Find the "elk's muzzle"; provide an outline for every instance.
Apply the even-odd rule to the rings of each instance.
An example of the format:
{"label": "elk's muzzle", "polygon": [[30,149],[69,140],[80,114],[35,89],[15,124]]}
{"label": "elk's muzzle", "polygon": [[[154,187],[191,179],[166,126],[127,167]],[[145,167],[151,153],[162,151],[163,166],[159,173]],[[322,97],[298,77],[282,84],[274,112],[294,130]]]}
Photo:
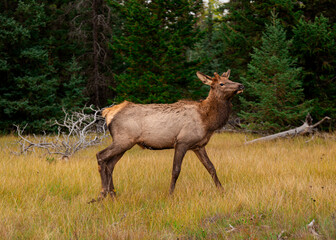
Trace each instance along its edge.
{"label": "elk's muzzle", "polygon": [[242,93],[245,88],[243,84],[239,84],[237,91],[237,95],[238,94]]}

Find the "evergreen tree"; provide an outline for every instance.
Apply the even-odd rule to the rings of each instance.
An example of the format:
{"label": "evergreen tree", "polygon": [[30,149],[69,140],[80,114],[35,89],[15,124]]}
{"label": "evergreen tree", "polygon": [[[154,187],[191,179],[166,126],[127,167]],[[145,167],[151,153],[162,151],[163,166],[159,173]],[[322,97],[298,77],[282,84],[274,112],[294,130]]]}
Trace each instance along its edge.
{"label": "evergreen tree", "polygon": [[322,15],[329,19],[331,23],[336,23],[336,2],[333,0],[301,0],[303,1],[298,2],[303,10],[306,21],[313,21],[316,17],[320,17]]}
{"label": "evergreen tree", "polygon": [[309,106],[310,102],[303,102],[304,98],[301,77],[301,73],[302,69],[295,66],[296,60],[290,56],[289,49],[291,41],[286,40],[286,33],[279,20],[274,17],[272,24],[267,24],[266,29],[262,37],[262,43],[260,48],[254,48],[254,52],[251,56],[252,59],[248,66],[247,78],[242,78],[243,83],[246,87],[246,93],[244,97],[241,97],[242,105],[244,109],[240,115],[246,122],[251,129],[275,132],[285,129],[291,126],[295,126],[303,120],[305,116],[311,109]]}
{"label": "evergreen tree", "polygon": [[1,82],[0,93],[1,97],[0,101],[1,117],[1,129],[7,128],[14,123],[32,123],[37,129],[44,123],[43,118],[52,115],[56,108],[56,97],[57,81],[54,76],[55,68],[48,62],[48,49],[45,44],[47,40],[44,37],[40,38],[40,31],[45,28],[48,17],[45,12],[43,5],[33,1],[26,3],[20,1],[10,16],[2,14],[1,27],[3,34],[0,34],[2,38],[0,50],[2,56],[1,59],[7,63],[1,68],[4,78]]}
{"label": "evergreen tree", "polygon": [[245,76],[248,64],[251,60],[250,56],[254,47],[259,47],[261,43],[261,36],[265,28],[265,24],[270,24],[272,19],[271,15],[271,11],[275,11],[278,12],[279,20],[286,30],[291,34],[291,30],[301,16],[301,7],[292,0],[285,0],[281,1],[275,0],[268,0],[264,1],[258,0],[254,1],[246,0],[232,0],[224,4],[217,10],[222,12],[223,17],[218,20],[217,32],[215,33],[217,45],[221,44],[223,46],[218,48],[219,52],[217,54],[218,59],[214,62],[229,64],[231,69],[235,74],[233,74],[232,79],[238,81],[240,76]]}
{"label": "evergreen tree", "polygon": [[[70,76],[74,74],[73,70],[67,71],[65,65],[71,63],[71,54],[68,60],[63,53],[69,49],[68,45],[59,46],[66,41],[58,41],[57,37],[59,36],[57,30],[53,29],[53,20],[55,16],[51,13],[57,13],[55,4],[47,6],[39,1],[11,1],[6,4],[4,10],[0,15],[0,74],[1,78],[0,87],[0,130],[7,131],[13,128],[13,124],[24,124],[29,123],[29,131],[47,130],[49,125],[45,123],[52,118],[56,118],[62,114],[62,103],[73,106],[77,106],[83,104],[85,98],[78,98],[78,95],[65,93],[70,80]],[[74,87],[79,91],[83,90],[82,79]],[[59,59],[60,55],[64,59]]]}
{"label": "evergreen tree", "polygon": [[69,76],[70,77],[69,81],[65,82],[62,86],[62,93],[61,104],[64,109],[75,111],[83,108],[84,103],[89,99],[85,96],[83,96],[83,92],[85,84],[85,80],[81,73],[82,69],[75,57],[73,56],[71,60],[68,64],[68,66],[65,70]]}
{"label": "evergreen tree", "polygon": [[328,19],[322,16],[315,18],[315,21],[306,21],[302,18],[299,23],[294,29],[294,37],[293,42],[294,52],[298,57],[300,65],[303,67],[304,71],[303,85],[306,98],[315,100],[314,107],[312,114],[313,118],[318,119],[328,116],[333,119],[333,127],[335,127],[336,120],[336,79],[335,75],[336,67],[336,24],[329,23]]}
{"label": "evergreen tree", "polygon": [[207,7],[203,13],[202,20],[199,24],[202,31],[202,37],[198,43],[196,43],[195,48],[191,53],[191,57],[193,60],[197,60],[201,62],[201,65],[199,70],[210,75],[211,75],[215,72],[221,72],[225,71],[231,67],[231,62],[227,59],[222,57],[221,54],[223,54],[228,45],[223,36],[223,31],[219,30],[218,21],[221,17],[218,13],[218,5],[221,5],[215,0],[210,0]]}
{"label": "evergreen tree", "polygon": [[202,7],[202,1],[180,0],[156,0],[150,1],[130,0],[119,4],[113,0],[113,7],[118,9],[124,21],[122,26],[123,34],[120,36],[115,36],[111,44],[114,51],[122,57],[124,65],[124,71],[116,76],[117,86],[115,90],[118,94],[116,101],[121,101],[125,99],[137,102],[146,103],[159,102],[163,103],[172,102],[182,98],[193,98],[198,97],[200,93],[194,90],[196,85],[199,84],[195,79],[196,66],[197,62],[190,62],[188,59],[188,51],[193,48],[199,37],[199,31],[196,26],[197,17]]}
{"label": "evergreen tree", "polygon": [[69,5],[71,10],[69,12],[70,33],[71,39],[79,45],[82,51],[78,55],[81,59],[80,64],[86,77],[86,94],[89,98],[90,103],[100,107],[106,106],[108,99],[113,97],[114,94],[108,86],[115,86],[113,74],[117,71],[122,63],[120,63],[108,46],[112,35],[121,34],[120,27],[122,24],[119,20],[117,14],[113,11],[116,9],[111,9],[105,0],[77,0],[71,2]]}

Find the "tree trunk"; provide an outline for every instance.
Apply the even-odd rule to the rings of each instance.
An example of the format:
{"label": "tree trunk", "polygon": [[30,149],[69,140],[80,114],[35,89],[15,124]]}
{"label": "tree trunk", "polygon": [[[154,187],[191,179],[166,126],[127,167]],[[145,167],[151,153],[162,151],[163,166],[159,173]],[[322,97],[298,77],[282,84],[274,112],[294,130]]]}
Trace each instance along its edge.
{"label": "tree trunk", "polygon": [[311,114],[308,114],[304,123],[299,127],[286,131],[271,135],[263,137],[246,142],[244,143],[247,144],[251,144],[257,142],[267,141],[276,139],[278,138],[291,137],[299,135],[303,135],[307,133],[312,133],[314,128],[321,124],[322,123],[326,120],[330,120],[330,118],[329,117],[325,117],[317,123],[316,124],[312,124],[312,119],[310,115]]}

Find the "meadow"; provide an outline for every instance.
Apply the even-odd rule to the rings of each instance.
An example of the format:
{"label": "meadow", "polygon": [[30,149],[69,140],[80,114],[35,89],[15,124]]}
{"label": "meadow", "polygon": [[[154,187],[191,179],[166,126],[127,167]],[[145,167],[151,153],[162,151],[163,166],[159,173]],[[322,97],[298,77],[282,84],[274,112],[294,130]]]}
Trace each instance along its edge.
{"label": "meadow", "polygon": [[[168,192],[171,176],[173,150],[155,151],[146,150],[136,147],[127,152],[117,165],[114,174],[114,179],[117,192],[117,199],[106,198],[103,202],[88,204],[91,199],[97,197],[101,188],[95,153],[109,145],[111,140],[107,138],[103,145],[82,150],[66,161],[54,156],[46,156],[42,151],[18,156],[11,153],[16,147],[17,136],[0,136],[1,155],[0,160],[0,239],[279,239],[336,239],[336,133],[320,137],[300,137],[250,145],[244,145],[246,136],[242,134],[221,133],[214,135],[207,147],[208,154],[215,166],[225,191],[218,192],[210,176],[193,153],[189,151],[184,160],[181,173],[173,196],[169,196]],[[320,236],[313,236],[306,226],[313,220],[317,221],[316,230]],[[254,136],[247,136],[250,140]]]}

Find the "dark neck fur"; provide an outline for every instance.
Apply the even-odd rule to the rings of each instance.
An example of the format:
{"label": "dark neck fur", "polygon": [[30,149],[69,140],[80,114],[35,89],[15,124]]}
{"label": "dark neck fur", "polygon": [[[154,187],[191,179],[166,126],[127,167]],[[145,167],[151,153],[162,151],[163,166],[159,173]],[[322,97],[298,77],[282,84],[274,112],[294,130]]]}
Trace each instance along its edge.
{"label": "dark neck fur", "polygon": [[214,131],[221,128],[227,123],[232,107],[231,101],[227,99],[220,99],[216,97],[214,93],[210,90],[209,96],[205,100],[201,102],[201,113],[203,122],[208,130],[210,131]]}

